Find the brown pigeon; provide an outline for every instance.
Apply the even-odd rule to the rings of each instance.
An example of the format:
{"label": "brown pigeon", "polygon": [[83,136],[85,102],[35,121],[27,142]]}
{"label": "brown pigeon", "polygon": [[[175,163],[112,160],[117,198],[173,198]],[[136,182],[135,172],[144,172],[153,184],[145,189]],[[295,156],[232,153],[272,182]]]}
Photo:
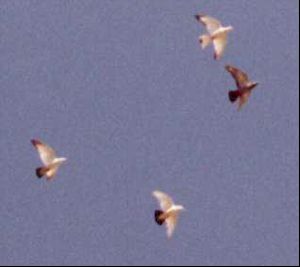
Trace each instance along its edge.
{"label": "brown pigeon", "polygon": [[242,107],[248,100],[252,91],[258,84],[257,82],[253,82],[248,79],[248,75],[239,69],[229,65],[226,65],[225,68],[232,76],[236,82],[237,88],[236,90],[229,91],[229,99],[232,103],[236,101],[237,100],[239,100],[238,107],[239,111]]}

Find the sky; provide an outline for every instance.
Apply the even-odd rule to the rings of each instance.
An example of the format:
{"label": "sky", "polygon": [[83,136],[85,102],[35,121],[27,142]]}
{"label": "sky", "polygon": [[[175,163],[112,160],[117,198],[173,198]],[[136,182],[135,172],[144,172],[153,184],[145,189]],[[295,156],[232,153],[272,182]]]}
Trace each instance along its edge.
{"label": "sky", "polygon": [[[0,88],[0,170],[0,265],[271,265],[299,265],[299,12],[299,4],[297,0],[277,1],[178,1],[139,0],[91,1],[3,1],[0,6]],[[213,60],[213,47],[201,50],[197,37],[206,31],[193,17],[199,12],[208,14],[235,28],[228,36],[228,45],[221,61]],[[151,193],[158,189],[166,192],[187,209],[180,217],[173,239],[167,240],[165,228],[155,224],[153,217],[154,211],[158,206]],[[35,168],[42,166],[38,154],[29,141],[33,138],[40,139],[54,147],[59,155],[68,159],[52,182],[36,179]],[[228,91],[235,88],[234,81],[224,68],[227,63],[247,71],[251,80],[260,82],[241,112],[228,99]]]}

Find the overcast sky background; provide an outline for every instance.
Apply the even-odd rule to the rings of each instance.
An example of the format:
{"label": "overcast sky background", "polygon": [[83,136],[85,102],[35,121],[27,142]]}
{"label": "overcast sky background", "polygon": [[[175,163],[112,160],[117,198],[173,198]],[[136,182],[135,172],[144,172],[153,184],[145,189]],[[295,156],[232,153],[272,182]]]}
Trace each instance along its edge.
{"label": "overcast sky background", "polygon": [[[0,7],[0,124],[0,265],[116,264],[125,265],[129,264],[268,265],[295,265],[299,263],[299,29],[299,1],[102,1],[2,1]],[[212,47],[202,51],[198,43],[198,36],[206,30],[192,17],[200,11],[209,14],[234,27],[224,56],[220,62],[214,61]],[[169,193],[178,204],[182,204],[188,209],[181,217],[173,238],[167,241],[165,229],[155,224],[152,214],[158,205],[150,194],[155,188]],[[39,138],[56,148],[59,155],[69,158],[53,182],[36,179],[34,169],[42,164],[30,142],[31,138]],[[251,79],[259,82],[248,103],[240,113],[228,100],[227,90],[235,88],[235,83],[223,67],[227,62],[248,72]]]}

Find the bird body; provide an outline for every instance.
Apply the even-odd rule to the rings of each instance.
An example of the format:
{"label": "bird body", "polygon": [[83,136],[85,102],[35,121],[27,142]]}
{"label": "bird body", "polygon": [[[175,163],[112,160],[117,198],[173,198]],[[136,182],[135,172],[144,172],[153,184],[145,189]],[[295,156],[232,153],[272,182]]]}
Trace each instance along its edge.
{"label": "bird body", "polygon": [[228,32],[233,31],[233,27],[232,26],[228,26],[226,27],[222,27],[218,28],[215,32],[212,33],[211,37],[213,38],[217,38],[223,35],[223,34],[227,34]]}

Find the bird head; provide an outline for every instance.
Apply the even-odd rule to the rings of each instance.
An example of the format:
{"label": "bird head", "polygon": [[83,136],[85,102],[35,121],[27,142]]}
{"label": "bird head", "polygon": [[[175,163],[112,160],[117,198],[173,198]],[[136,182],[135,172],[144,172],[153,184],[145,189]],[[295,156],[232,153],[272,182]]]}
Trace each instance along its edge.
{"label": "bird head", "polygon": [[179,211],[185,211],[186,210],[184,206],[180,205],[179,205],[175,208]]}
{"label": "bird head", "polygon": [[256,82],[252,82],[250,86],[250,89],[253,89],[260,83]]}
{"label": "bird head", "polygon": [[227,32],[233,31],[234,30],[233,26],[229,25],[231,26],[226,27]]}

